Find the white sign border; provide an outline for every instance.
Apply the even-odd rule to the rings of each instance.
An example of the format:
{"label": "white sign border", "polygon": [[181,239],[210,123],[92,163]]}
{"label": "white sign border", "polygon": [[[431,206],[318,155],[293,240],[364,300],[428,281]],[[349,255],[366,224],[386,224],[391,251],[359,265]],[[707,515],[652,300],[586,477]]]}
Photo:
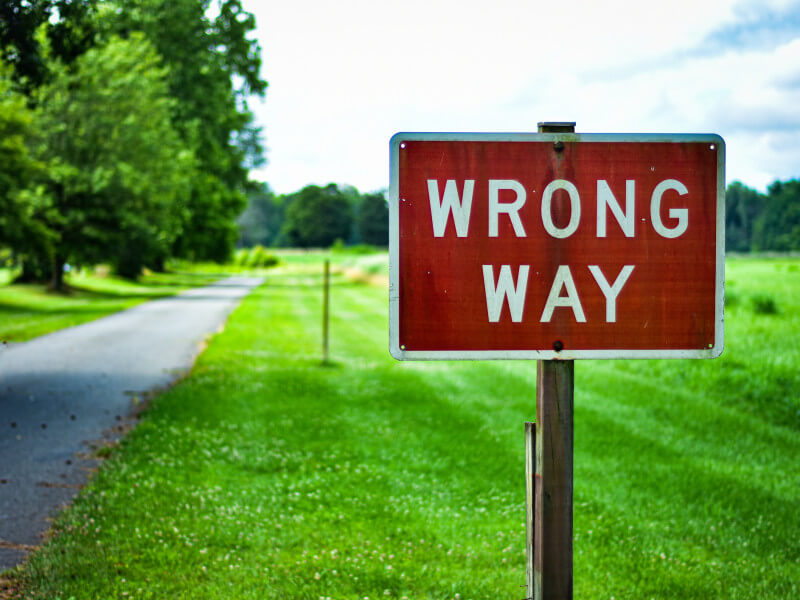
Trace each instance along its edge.
{"label": "white sign border", "polygon": [[[725,141],[717,134],[623,133],[495,133],[399,132],[390,139],[390,177],[389,200],[390,225],[389,256],[390,260],[389,295],[389,343],[391,355],[398,360],[492,360],[515,359],[544,360],[605,359],[716,358],[722,354],[724,347],[724,299],[725,219]],[[623,142],[678,143],[697,142],[717,145],[717,214],[715,314],[715,339],[713,347],[706,349],[635,349],[538,351],[534,350],[436,351],[408,351],[401,348],[399,342],[399,159],[400,144],[407,141],[493,141],[516,142]]]}

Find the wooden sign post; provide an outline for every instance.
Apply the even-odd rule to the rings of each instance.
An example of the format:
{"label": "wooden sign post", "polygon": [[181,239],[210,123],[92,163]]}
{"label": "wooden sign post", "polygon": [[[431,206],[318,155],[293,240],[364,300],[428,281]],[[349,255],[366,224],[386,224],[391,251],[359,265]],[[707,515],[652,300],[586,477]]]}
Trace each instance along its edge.
{"label": "wooden sign post", "polygon": [[572,594],[574,359],[667,358],[716,358],[723,350],[724,267],[725,145],[721,137],[710,134],[576,134],[573,123],[541,123],[537,133],[398,133],[391,139],[390,236],[390,353],[399,360],[537,359],[536,423],[526,423],[527,513],[527,598],[537,600],[571,600]]}
{"label": "wooden sign post", "polygon": [[[537,366],[536,420],[532,427],[526,426],[526,436],[534,435],[532,443],[526,439],[526,464],[532,461],[533,473],[527,471],[526,476],[534,478],[526,487],[530,492],[527,497],[528,513],[534,513],[526,524],[527,598],[538,600],[546,599],[569,600],[573,599],[573,511],[574,361],[540,360]],[[574,132],[575,123],[539,123],[539,132]],[[533,457],[527,458],[532,449]]]}

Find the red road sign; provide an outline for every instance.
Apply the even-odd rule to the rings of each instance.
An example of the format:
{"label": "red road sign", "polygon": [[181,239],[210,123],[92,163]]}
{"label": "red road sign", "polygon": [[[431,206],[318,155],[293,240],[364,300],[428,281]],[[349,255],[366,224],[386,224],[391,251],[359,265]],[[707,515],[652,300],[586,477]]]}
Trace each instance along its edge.
{"label": "red road sign", "polygon": [[717,135],[603,134],[469,134],[401,133],[392,137],[390,208],[390,351],[397,359],[716,358],[723,350],[724,220],[724,141]]}

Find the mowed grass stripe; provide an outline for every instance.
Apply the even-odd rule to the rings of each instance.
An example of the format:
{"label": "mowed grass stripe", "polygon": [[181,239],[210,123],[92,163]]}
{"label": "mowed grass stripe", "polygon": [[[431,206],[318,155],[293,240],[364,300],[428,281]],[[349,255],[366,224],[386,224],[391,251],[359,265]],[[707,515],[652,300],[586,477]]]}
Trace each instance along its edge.
{"label": "mowed grass stripe", "polygon": [[[341,358],[333,351],[334,366],[321,371],[322,376],[335,380],[348,379],[347,392],[341,403],[334,401],[330,394],[343,386],[337,384],[325,394],[318,394],[322,400],[321,415],[330,415],[333,407],[341,409],[334,413],[334,419],[342,416],[347,420],[350,434],[357,439],[393,439],[395,443],[373,445],[357,443],[347,449],[347,456],[358,461],[360,472],[374,474],[371,484],[365,491],[369,497],[369,489],[383,488],[388,503],[379,499],[374,507],[379,514],[388,512],[386,507],[396,503],[416,505],[417,518],[423,517],[418,539],[416,533],[408,537],[410,545],[428,538],[428,544],[434,543],[436,531],[428,528],[428,517],[435,517],[437,511],[436,504],[431,505],[426,494],[408,493],[408,486],[416,487],[415,478],[425,481],[431,478],[431,469],[415,460],[416,451],[425,452],[432,439],[420,439],[417,428],[409,427],[408,419],[399,418],[395,409],[398,405],[407,411],[414,398],[407,394],[399,394],[393,386],[377,386],[373,376],[351,371],[341,364]],[[364,337],[364,323],[335,317],[332,324],[333,337],[356,358],[370,356],[371,352],[364,348],[372,343]],[[344,294],[334,286],[332,302],[345,310],[337,309],[334,314],[348,313],[349,309],[345,303],[352,294]],[[401,521],[408,530],[415,520],[409,508],[403,508],[402,512],[389,520],[393,525]],[[319,305],[319,293],[310,286],[306,300],[293,296],[294,305]],[[386,463],[402,470],[403,477],[383,475]],[[365,505],[362,510],[374,521],[378,516]],[[383,357],[380,363],[383,370],[392,363]],[[313,331],[319,326],[315,323],[305,323],[307,329]],[[361,456],[351,456],[353,449],[362,447]],[[458,488],[446,491],[447,497],[456,492]],[[385,333],[380,348],[385,353]],[[402,445],[396,438],[406,433]],[[442,464],[439,469],[447,473],[446,465]],[[418,393],[425,386],[415,386]],[[417,397],[427,398],[430,394],[421,394]],[[394,533],[395,526],[385,532]]]}
{"label": "mowed grass stripe", "polygon": [[[524,500],[522,423],[532,418],[535,395],[535,363],[397,363],[387,355],[386,290],[334,278],[331,299],[331,365],[321,366],[321,265],[280,269],[232,315],[226,331],[214,339],[189,378],[155,401],[146,418],[58,523],[55,540],[34,557],[24,576],[32,597],[253,598],[523,598]],[[800,446],[796,431],[742,414],[707,387],[714,377],[678,361],[579,362],[576,366],[575,596],[582,598],[799,598],[800,555],[792,465]],[[686,386],[674,384],[689,371]]]}
{"label": "mowed grass stripe", "polygon": [[[791,456],[800,450],[797,433],[789,429],[770,425],[708,396],[704,389],[690,390],[666,387],[661,380],[647,376],[647,365],[643,365],[639,374],[604,368],[596,363],[577,363],[580,369],[577,384],[578,393],[577,406],[597,410],[625,425],[634,433],[638,432],[668,444],[673,448],[716,463],[719,468],[725,465],[748,470],[747,477],[764,476],[763,484],[782,486],[790,475],[797,475],[798,464]],[[684,365],[676,361],[675,368],[680,369]]]}

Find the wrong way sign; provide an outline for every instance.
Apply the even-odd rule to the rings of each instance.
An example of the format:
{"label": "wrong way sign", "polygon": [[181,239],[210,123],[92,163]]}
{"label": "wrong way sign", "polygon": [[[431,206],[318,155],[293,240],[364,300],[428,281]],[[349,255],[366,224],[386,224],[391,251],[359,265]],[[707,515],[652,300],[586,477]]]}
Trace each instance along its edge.
{"label": "wrong way sign", "polygon": [[397,359],[461,359],[714,358],[723,351],[723,331],[725,146],[721,136],[701,134],[467,134],[399,133],[391,139],[390,238],[390,352]]}

